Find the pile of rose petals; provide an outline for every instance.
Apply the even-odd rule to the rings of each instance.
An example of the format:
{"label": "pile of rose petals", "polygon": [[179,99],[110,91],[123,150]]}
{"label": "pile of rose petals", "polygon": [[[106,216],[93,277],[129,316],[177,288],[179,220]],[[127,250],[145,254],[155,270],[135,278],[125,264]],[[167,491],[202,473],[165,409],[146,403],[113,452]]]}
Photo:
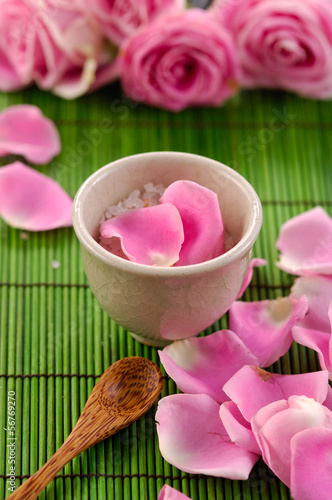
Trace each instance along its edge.
{"label": "pile of rose petals", "polygon": [[183,180],[172,183],[164,192],[158,205],[136,209],[125,212],[102,223],[100,229],[100,234],[103,245],[112,240],[117,240],[125,257],[131,261],[143,264],[163,267],[191,265],[207,261],[221,255],[225,250],[225,232],[217,195],[210,190],[192,181]]}
{"label": "pile of rose petals", "polygon": [[[17,228],[33,231],[42,231],[72,225],[71,213],[72,209],[72,200],[58,183],[21,162],[18,161],[0,168],[0,216],[10,225]],[[51,121],[42,115],[41,111],[37,107],[30,105],[18,105],[8,108],[0,113],[0,156],[11,154],[23,155],[30,161],[37,164],[47,163],[60,152],[61,147],[60,140],[57,130]]]}
{"label": "pile of rose petals", "polygon": [[277,247],[282,253],[278,264],[280,268],[298,276],[292,288],[292,296],[296,298],[305,293],[309,306],[307,316],[293,330],[293,337],[297,342],[317,351],[322,369],[328,369],[330,380],[332,380],[332,243],[332,219],[321,207],[317,207],[286,223],[277,242]]}
{"label": "pile of rose petals", "polygon": [[[289,220],[282,226],[277,244],[280,253],[279,268],[297,276],[289,296],[257,302],[234,302],[229,311],[229,330],[219,331],[208,336],[177,341],[160,351],[160,358],[166,371],[176,382],[183,394],[168,396],[160,401],[156,417],[161,454],[172,464],[187,472],[206,474],[234,479],[246,479],[260,455],[272,471],[290,488],[293,500],[329,500],[332,487],[331,462],[332,436],[332,390],[328,381],[332,379],[332,219],[320,206]],[[101,231],[102,238],[118,238],[125,256],[130,260],[151,265],[187,265],[211,259],[224,251],[224,228],[216,194],[190,181],[177,181],[166,189],[158,205],[128,212],[102,223]],[[0,168],[0,215],[12,226],[27,230],[40,231],[71,225],[72,200],[56,181],[17,161]],[[55,125],[33,106],[19,104],[0,113],[0,155],[19,154],[36,163],[49,162],[60,150],[60,141]],[[287,352],[293,340],[317,351],[322,371],[295,375],[276,375],[263,370]],[[183,500],[188,497],[165,485],[160,494],[159,500]],[[263,259],[253,259],[238,297],[242,296],[252,277],[254,267],[267,264]],[[164,228],[160,235],[148,234],[151,227]]]}
{"label": "pile of rose petals", "polygon": [[287,0],[215,0],[207,10],[187,7],[185,0],[52,0],[0,0],[0,89],[4,91],[17,90],[35,83],[41,88],[68,99],[75,98],[120,78],[125,93],[133,100],[176,111],[192,106],[219,106],[241,88],[263,87],[285,89],[310,98],[329,99],[332,95],[332,4],[330,0],[301,0],[301,3]]}
{"label": "pile of rose petals", "polygon": [[[290,296],[272,301],[250,302],[234,302],[229,313],[229,330],[220,331],[206,337],[192,338],[175,342],[159,353],[161,361],[166,371],[175,381],[183,393],[166,397],[160,401],[156,416],[160,450],[165,459],[182,470],[191,473],[200,473],[234,479],[246,479],[260,455],[271,470],[290,488],[293,500],[329,500],[332,489],[331,458],[332,440],[332,390],[329,384],[332,373],[332,285],[331,274],[332,252],[332,220],[322,208],[318,207],[288,221],[281,229],[277,247],[281,251],[279,267],[298,275]],[[269,373],[261,368],[273,363],[289,349],[293,338],[298,342],[318,351],[322,371],[295,375],[280,375]]]}

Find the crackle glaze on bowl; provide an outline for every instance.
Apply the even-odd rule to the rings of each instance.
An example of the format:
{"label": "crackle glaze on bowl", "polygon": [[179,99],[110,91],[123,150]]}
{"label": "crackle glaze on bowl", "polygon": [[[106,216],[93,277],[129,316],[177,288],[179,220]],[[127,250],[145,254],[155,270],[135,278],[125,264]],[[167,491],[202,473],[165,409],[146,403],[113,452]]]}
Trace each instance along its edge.
{"label": "crackle glaze on bowl", "polygon": [[[220,318],[230,307],[241,287],[248,267],[252,247],[259,233],[262,222],[262,210],[258,196],[250,184],[234,170],[216,161],[192,154],[173,152],[153,152],[123,158],[103,167],[88,178],[79,190],[74,200],[73,217],[74,228],[80,243],[84,266],[91,290],[102,307],[114,320],[127,329],[138,340],[149,345],[163,346],[172,341],[194,336]],[[128,197],[131,192],[149,182],[167,186],[177,180],[189,180],[194,181],[214,191],[218,197],[227,233],[231,235],[235,243],[233,248],[221,256],[206,262],[189,266],[166,268],[148,266],[127,261],[110,253],[99,245],[96,239],[101,217],[108,207]]]}

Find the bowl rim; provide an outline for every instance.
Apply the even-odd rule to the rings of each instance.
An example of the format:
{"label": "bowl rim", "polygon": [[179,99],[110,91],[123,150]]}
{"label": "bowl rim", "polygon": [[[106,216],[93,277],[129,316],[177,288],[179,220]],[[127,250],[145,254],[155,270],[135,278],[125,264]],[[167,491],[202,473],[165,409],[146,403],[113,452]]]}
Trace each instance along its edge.
{"label": "bowl rim", "polygon": [[[122,157],[100,168],[87,178],[76,193],[73,203],[72,217],[74,230],[79,241],[94,257],[108,265],[113,266],[124,272],[149,276],[159,276],[173,278],[188,275],[207,273],[228,265],[244,256],[252,247],[258,236],[262,225],[263,215],[261,202],[254,188],[243,176],[233,169],[218,161],[204,156],[190,153],[171,151],[155,151]],[[253,217],[249,228],[239,242],[227,252],[213,259],[201,263],[176,267],[159,267],[128,261],[109,252],[100,245],[91,235],[87,229],[83,220],[81,208],[85,194],[109,171],[115,169],[128,159],[154,159],[162,156],[194,158],[198,160],[210,161],[216,167],[220,168],[244,187],[252,201]]]}

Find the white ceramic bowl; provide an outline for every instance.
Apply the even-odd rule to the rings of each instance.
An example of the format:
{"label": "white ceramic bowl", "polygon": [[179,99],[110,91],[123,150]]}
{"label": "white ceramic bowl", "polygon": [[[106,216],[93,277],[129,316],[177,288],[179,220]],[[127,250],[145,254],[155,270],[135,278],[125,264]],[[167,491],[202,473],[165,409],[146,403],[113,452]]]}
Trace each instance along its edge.
{"label": "white ceramic bowl", "polygon": [[[80,243],[85,271],[92,291],[101,306],[114,320],[127,329],[136,339],[149,345],[164,346],[171,341],[194,336],[220,318],[230,307],[239,292],[247,271],[253,245],[259,233],[262,222],[262,209],[258,196],[250,184],[234,170],[214,160],[191,154],[175,152],[153,152],[126,157],[111,163],[92,174],[80,188],[74,200],[73,217],[74,228]],[[227,233],[231,235],[235,243],[233,248],[221,256],[206,262],[189,266],[166,268],[149,266],[128,261],[112,254],[100,246],[96,240],[101,217],[107,208],[126,198],[135,188],[142,188],[148,182],[167,186],[177,180],[191,180],[211,189],[217,194]]]}

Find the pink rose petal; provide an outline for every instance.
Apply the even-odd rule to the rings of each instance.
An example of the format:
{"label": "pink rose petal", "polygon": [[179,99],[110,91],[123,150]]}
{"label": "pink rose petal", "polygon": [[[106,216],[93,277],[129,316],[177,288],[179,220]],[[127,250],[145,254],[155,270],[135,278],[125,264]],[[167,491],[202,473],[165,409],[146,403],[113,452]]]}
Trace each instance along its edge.
{"label": "pink rose petal", "polygon": [[165,191],[159,203],[172,203],[178,210],[182,220],[184,231],[184,241],[177,266],[188,265],[199,263],[212,259],[222,254],[225,250],[225,242],[224,227],[217,195],[210,190],[191,181],[176,181],[169,186]]}
{"label": "pink rose petal", "polygon": [[276,475],[288,486],[290,486],[291,466],[291,441],[297,433],[309,428],[320,427],[332,427],[332,412],[312,398],[308,398],[304,396],[292,396],[287,400],[277,401],[261,409],[252,420],[252,428],[258,443],[262,449],[263,459]]}
{"label": "pink rose petal", "polygon": [[[256,442],[260,449],[263,459],[271,468],[273,464],[270,463],[271,454],[270,453],[269,444],[260,431],[264,425],[270,418],[283,411],[288,409],[288,402],[285,400],[278,400],[280,401],[275,401],[261,408],[251,421],[253,433],[256,439]],[[289,464],[289,448],[290,447],[286,446],[287,452],[287,461]],[[284,447],[284,443],[279,443],[282,444]]]}
{"label": "pink rose petal", "polygon": [[297,300],[290,296],[273,300],[265,300],[257,302],[234,302],[229,311],[229,328],[238,335],[238,336],[258,360],[260,367],[265,367],[272,364],[289,350],[292,342],[292,327],[305,316],[308,306],[305,296]]}
{"label": "pink rose petal", "polygon": [[305,295],[308,301],[308,313],[304,319],[299,322],[298,326],[302,326],[309,329],[318,330],[329,333],[331,332],[331,327],[328,315],[329,307],[332,301],[332,277],[326,276],[320,276],[306,276],[296,279],[291,290],[291,295],[296,298],[300,298],[301,296]]}
{"label": "pink rose petal", "polygon": [[225,428],[232,442],[234,442],[239,447],[260,455],[261,452],[251,428],[250,423],[246,420],[244,418],[236,404],[232,401],[225,401],[220,408],[220,417]]}
{"label": "pink rose petal", "polygon": [[332,388],[329,384],[328,387],[327,396],[323,403],[323,405],[330,409],[332,412]]}
{"label": "pink rose petal", "polygon": [[325,211],[322,207],[317,207],[287,221],[282,227],[280,233],[276,246],[281,252],[280,259],[277,265],[283,270],[292,274],[300,275],[317,274],[332,274],[332,218]]}
{"label": "pink rose petal", "polygon": [[[332,333],[329,333],[309,329],[300,327],[294,327],[293,332],[293,336],[295,341],[302,345],[304,345],[314,350],[318,353],[320,364],[323,370],[327,370],[329,373],[329,377],[332,381]],[[329,309],[329,317],[331,325],[331,332],[332,332],[332,303]]]}
{"label": "pink rose petal", "polygon": [[294,340],[300,344],[310,348],[314,350],[318,353],[320,364],[322,369],[328,371],[330,380],[332,380],[332,355],[331,334],[329,334],[315,330],[312,330],[300,327],[295,327],[293,333]]}
{"label": "pink rose petal", "polygon": [[250,261],[247,273],[245,277],[245,279],[239,292],[237,298],[238,299],[242,297],[245,291],[249,285],[252,279],[254,267],[265,266],[267,265],[267,261],[263,259],[259,258],[255,258]]}
{"label": "pink rose petal", "polygon": [[140,28],[150,23],[154,19],[159,16],[163,16],[168,9],[180,10],[185,8],[185,0],[129,0],[124,4],[122,0],[118,1],[95,0],[93,3],[89,0],[76,0],[78,4],[86,13],[88,17],[93,19],[101,26],[102,30],[112,43],[120,46],[122,42],[133,34]]}
{"label": "pink rose petal", "polygon": [[138,263],[157,266],[172,266],[179,258],[179,254],[184,237],[181,218],[177,209],[171,204],[166,204],[137,209],[123,213],[102,223],[100,229],[101,238],[116,238],[120,239],[122,250],[128,258],[130,260]]}
{"label": "pink rose petal", "polygon": [[170,345],[165,347],[163,351],[159,351],[161,361],[167,373],[173,378],[180,389],[184,392],[198,394],[204,393],[210,396],[216,401],[220,403],[228,399],[222,389],[225,383],[244,365],[256,363],[256,359],[250,352],[243,343],[233,332],[226,330],[222,330],[208,336],[199,338],[193,338],[177,341]]}
{"label": "pink rose petal", "polygon": [[224,385],[223,389],[229,398],[236,403],[245,419],[250,422],[250,421],[260,409],[276,401],[287,399],[293,395],[304,395],[317,401],[323,403],[327,397],[328,385],[328,371],[323,371],[293,375],[286,375],[272,374],[259,368],[252,366],[244,366]]}
{"label": "pink rose petal", "polygon": [[200,473],[233,479],[246,479],[259,456],[240,448],[232,443],[219,417],[219,404],[207,395],[176,394],[164,398],[159,402],[156,417],[160,451],[164,458],[173,465],[186,472],[193,473]]}
{"label": "pink rose petal", "polygon": [[0,215],[7,223],[14,227],[26,230],[35,231],[42,231],[72,225],[72,200],[59,184],[52,179],[19,162],[16,162],[0,168]]}
{"label": "pink rose petal", "polygon": [[158,500],[191,500],[187,496],[171,487],[167,485],[164,485],[159,494]]}
{"label": "pink rose petal", "polygon": [[331,452],[332,448],[332,428],[310,428],[296,434],[291,441],[291,492],[293,500],[312,500],[316,499],[323,500],[330,500],[332,489],[332,456]]}
{"label": "pink rose petal", "polygon": [[[54,94],[69,100],[74,99],[89,92],[92,92],[114,81],[119,78],[119,67],[117,59],[112,60],[99,65],[95,59],[87,59],[83,66],[73,66],[68,68],[67,72],[64,73],[58,83],[55,83],[51,89]],[[40,80],[40,87],[48,90],[47,85],[43,85],[42,79]]]}
{"label": "pink rose petal", "polygon": [[18,154],[22,155],[30,161],[37,164],[49,163],[61,150],[60,138],[54,123],[43,115],[38,107],[30,105],[16,105],[8,108],[0,113],[0,156],[4,156],[10,154]]}

